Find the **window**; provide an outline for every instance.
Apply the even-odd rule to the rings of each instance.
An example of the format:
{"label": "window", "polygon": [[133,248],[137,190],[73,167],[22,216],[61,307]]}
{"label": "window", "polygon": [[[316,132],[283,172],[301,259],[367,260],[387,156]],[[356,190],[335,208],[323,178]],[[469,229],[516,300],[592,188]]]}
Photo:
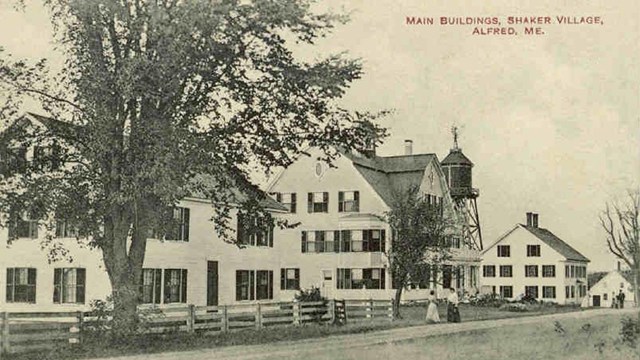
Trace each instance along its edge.
{"label": "window", "polygon": [[565,277],[568,278],[570,277],[570,269],[569,265],[565,265]]}
{"label": "window", "polygon": [[9,239],[20,238],[29,238],[34,239],[38,238],[38,220],[27,212],[22,212],[22,213],[12,215],[13,218],[9,225]]}
{"label": "window", "polygon": [[579,293],[578,297],[582,297],[586,296],[586,294],[587,290],[586,285],[579,285],[579,289],[578,287]]}
{"label": "window", "polygon": [[57,238],[76,238],[83,235],[79,230],[78,227],[74,225],[69,221],[58,219],[57,221],[56,219],[55,236]]}
{"label": "window", "polygon": [[455,267],[456,275],[456,288],[459,289],[463,289],[465,286],[465,270],[463,265],[460,265]]}
{"label": "window", "polygon": [[499,290],[500,292],[500,296],[503,298],[512,298],[513,296],[513,287],[511,286],[500,286]]}
{"label": "window", "polygon": [[273,271],[267,270],[236,270],[236,301],[251,300],[273,299]]}
{"label": "window", "polygon": [[142,275],[140,291],[140,302],[144,304],[159,304],[161,301],[162,273],[161,269],[148,269],[142,269]]}
{"label": "window", "polygon": [[296,193],[275,193],[275,195],[276,201],[283,205],[287,209],[289,213],[296,213],[297,208],[297,204]]}
{"label": "window", "polygon": [[532,298],[538,298],[538,286],[525,286],[525,296]]}
{"label": "window", "polygon": [[555,265],[542,265],[542,276],[545,277],[555,277]]}
{"label": "window", "polygon": [[257,270],[256,273],[256,300],[273,299],[273,271],[265,270]]}
{"label": "window", "polygon": [[575,298],[575,286],[570,286],[571,298]]}
{"label": "window", "polygon": [[348,252],[384,252],[386,231],[382,229],[371,229],[369,230],[344,230],[326,231],[322,230],[310,231],[301,231],[301,252],[306,253]]}
{"label": "window", "polygon": [[363,251],[368,252],[380,252],[385,250],[385,238],[384,240],[385,230],[363,230]]}
{"label": "window", "polygon": [[340,191],[338,194],[338,212],[359,212],[359,191]]}
{"label": "window", "polygon": [[337,271],[337,289],[385,289],[385,268],[343,269],[338,268]]}
{"label": "window", "polygon": [[6,303],[36,303],[36,268],[7,268],[6,279]]}
{"label": "window", "polygon": [[254,290],[255,276],[255,271],[243,270],[236,270],[236,301],[249,300],[255,300]]}
{"label": "window", "polygon": [[175,303],[187,303],[187,269],[164,269],[164,304]]}
{"label": "window", "polygon": [[538,277],[538,266],[536,265],[525,265],[525,277]]}
{"label": "window", "polygon": [[540,245],[527,245],[527,256],[530,257],[540,257],[541,255],[540,249]]}
{"label": "window", "polygon": [[510,246],[508,245],[498,245],[497,248],[497,256],[500,257],[510,257]]}
{"label": "window", "polygon": [[165,210],[161,216],[161,224],[156,228],[151,230],[151,237],[157,239],[161,239],[169,241],[189,241],[190,208],[174,207]]}
{"label": "window", "polygon": [[501,265],[500,268],[500,277],[512,277],[512,265]]}
{"label": "window", "polygon": [[281,271],[281,276],[280,280],[281,286],[281,290],[300,290],[300,270],[297,268],[282,268]]}
{"label": "window", "polygon": [[237,214],[237,240],[238,244],[243,245],[273,247],[274,226],[273,225],[270,218],[264,218],[258,219],[254,217],[250,217],[243,214]]}
{"label": "window", "polygon": [[308,193],[308,213],[328,213],[329,196],[329,192],[316,192],[314,193]]}
{"label": "window", "polygon": [[556,290],[555,286],[543,286],[542,289],[543,294],[542,294],[544,299],[555,299],[556,297]]}
{"label": "window", "polygon": [[607,301],[608,299],[608,295],[609,294],[605,293],[603,295],[603,300]]}
{"label": "window", "polygon": [[79,303],[84,304],[85,298],[86,270],[83,268],[56,268],[54,271],[54,286],[53,303]]}
{"label": "window", "polygon": [[472,266],[474,265],[470,266],[470,284],[468,284],[472,287],[477,287],[478,285],[478,266]]}
{"label": "window", "polygon": [[484,265],[483,268],[483,276],[486,277],[495,277],[495,266],[493,265]]}

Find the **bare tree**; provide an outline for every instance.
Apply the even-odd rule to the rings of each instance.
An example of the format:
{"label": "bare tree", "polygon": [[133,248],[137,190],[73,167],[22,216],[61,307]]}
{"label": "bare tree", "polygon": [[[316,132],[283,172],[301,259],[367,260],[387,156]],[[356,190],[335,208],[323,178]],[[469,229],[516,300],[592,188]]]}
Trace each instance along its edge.
{"label": "bare tree", "polygon": [[617,202],[615,201],[606,205],[606,209],[600,217],[600,222],[602,227],[606,233],[606,239],[609,250],[618,258],[625,262],[631,270],[633,275],[633,282],[636,307],[640,298],[640,288],[639,290],[640,277],[640,188],[629,191],[624,201]]}

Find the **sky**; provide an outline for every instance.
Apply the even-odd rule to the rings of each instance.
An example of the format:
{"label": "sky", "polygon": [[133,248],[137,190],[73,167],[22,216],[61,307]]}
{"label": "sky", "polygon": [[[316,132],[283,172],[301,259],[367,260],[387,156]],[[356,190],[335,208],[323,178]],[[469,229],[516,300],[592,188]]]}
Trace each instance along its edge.
{"label": "sky", "polygon": [[[524,222],[527,211],[540,213],[540,226],[547,228],[592,260],[589,271],[614,269],[615,260],[608,252],[597,218],[607,202],[624,196],[626,190],[640,185],[640,29],[637,21],[640,3],[634,0],[557,1],[509,0],[474,2],[458,0],[317,0],[316,9],[351,13],[351,21],[311,47],[297,47],[293,50],[302,58],[314,59],[341,51],[363,60],[365,75],[348,90],[340,104],[354,110],[394,109],[393,114],[382,121],[392,134],[378,150],[381,155],[402,155],[404,139],[414,140],[414,153],[435,153],[442,160],[452,146],[451,126],[460,127],[460,147],[474,163],[473,186],[480,189],[478,204],[485,245],[492,243],[516,224]],[[47,13],[34,0],[24,13],[15,13],[5,0],[0,0],[0,44],[17,57],[39,58],[46,57],[59,64],[61,59],[54,49]],[[525,35],[523,25],[512,26],[519,35],[471,35],[476,26],[438,26],[440,17],[498,17],[502,27],[511,27],[506,22],[507,16],[551,16],[551,24],[538,25],[545,35]],[[556,16],[600,16],[601,25],[557,25]],[[432,17],[435,25],[406,25],[406,16]],[[496,26],[476,25],[482,29]]]}

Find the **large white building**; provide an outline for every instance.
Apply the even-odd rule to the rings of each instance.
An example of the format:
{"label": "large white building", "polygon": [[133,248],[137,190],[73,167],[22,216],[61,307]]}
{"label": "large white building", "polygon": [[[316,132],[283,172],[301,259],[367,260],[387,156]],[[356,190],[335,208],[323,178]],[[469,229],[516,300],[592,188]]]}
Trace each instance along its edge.
{"label": "large white building", "polygon": [[[394,293],[391,274],[388,270],[389,263],[385,253],[391,245],[391,232],[388,225],[383,219],[384,213],[390,209],[394,200],[394,193],[415,186],[435,204],[455,216],[453,205],[445,177],[437,157],[433,154],[412,154],[412,142],[407,141],[405,155],[384,157],[376,156],[373,151],[366,154],[343,153],[331,167],[318,160],[319,151],[310,150],[311,156],[302,157],[276,177],[266,189],[291,211],[284,217],[295,223],[301,223],[296,229],[284,230],[292,235],[284,237],[293,243],[287,246],[288,252],[281,260],[283,267],[292,268],[300,275],[297,281],[302,287],[320,287],[325,296],[349,299],[391,299]],[[475,292],[478,288],[479,252],[457,243],[453,251],[454,257],[441,274],[433,274],[429,279],[418,279],[404,295],[404,300],[425,298],[429,289],[439,289],[453,287],[461,291]]]}
{"label": "large white building", "polygon": [[582,300],[587,294],[587,267],[589,260],[572,247],[548,230],[538,226],[538,214],[527,213],[527,225],[518,224],[494,243],[482,252],[482,273],[481,280],[483,293],[495,293],[506,299],[513,300],[527,295],[534,299],[563,304],[581,304]]}

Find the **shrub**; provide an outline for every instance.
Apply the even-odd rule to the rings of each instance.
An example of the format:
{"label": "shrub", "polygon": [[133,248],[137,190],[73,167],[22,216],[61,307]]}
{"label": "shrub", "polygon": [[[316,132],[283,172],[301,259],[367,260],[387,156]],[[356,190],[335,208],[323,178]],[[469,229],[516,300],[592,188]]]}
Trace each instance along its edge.
{"label": "shrub", "polygon": [[500,310],[514,312],[526,312],[530,310],[528,306],[526,304],[518,303],[507,303],[509,304],[504,304],[499,307]]}
{"label": "shrub", "polygon": [[328,307],[328,302],[326,298],[321,295],[320,289],[316,287],[313,287],[309,289],[301,289],[299,293],[295,295],[295,301],[300,302],[322,302],[323,306],[317,310],[308,314],[313,317],[313,321],[317,323],[322,323],[323,321],[322,317],[328,312],[327,305]]}
{"label": "shrub", "polygon": [[471,305],[483,307],[495,307],[497,308],[509,302],[506,299],[502,298],[497,294],[479,294],[471,297],[468,301]]}
{"label": "shrub", "polygon": [[631,318],[626,317],[621,320],[622,325],[620,333],[621,339],[622,337],[622,342],[632,347],[635,347],[638,341],[638,338],[640,334],[640,320],[635,320]]}

